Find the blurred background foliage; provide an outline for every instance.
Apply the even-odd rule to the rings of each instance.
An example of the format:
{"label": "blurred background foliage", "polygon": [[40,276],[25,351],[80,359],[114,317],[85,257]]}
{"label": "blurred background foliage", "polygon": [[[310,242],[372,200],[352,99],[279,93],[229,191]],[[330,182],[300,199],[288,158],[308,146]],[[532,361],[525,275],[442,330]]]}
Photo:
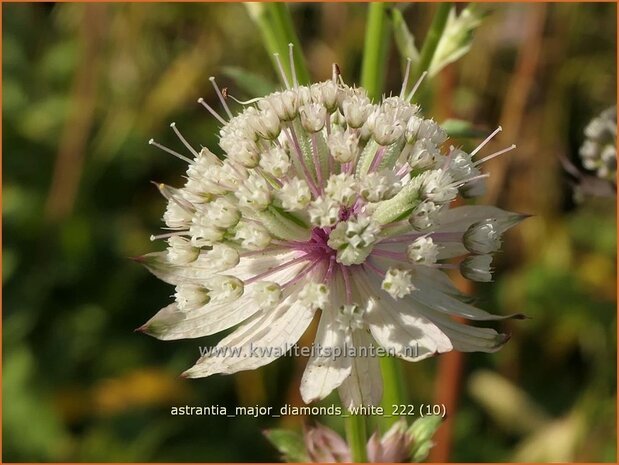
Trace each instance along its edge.
{"label": "blurred background foliage", "polygon": [[[3,4],[3,461],[274,461],[279,457],[260,432],[269,427],[299,428],[311,418],[172,417],[171,405],[301,405],[297,387],[305,360],[285,358],[257,371],[200,380],[182,380],[177,376],[198,358],[198,345],[213,345],[218,337],[165,343],[131,332],[167,302],[173,290],[127,258],[155,249],[148,237],[159,229],[165,204],[149,180],[178,184],[184,171],[183,163],[147,145],[151,136],[176,149],[179,144],[167,124],[174,120],[189,140],[215,149],[217,124],[195,101],[200,96],[216,104],[208,78],[212,75],[237,98],[251,98],[273,89],[276,75],[243,4]],[[412,403],[432,402],[446,385],[459,401],[451,412],[452,440],[438,438],[437,450],[452,461],[616,461],[616,201],[590,198],[576,204],[558,158],[566,157],[575,163],[586,123],[616,100],[616,4],[480,4],[485,16],[469,54],[434,77],[420,97],[427,113],[440,121],[452,117],[469,120],[487,131],[502,123],[504,130],[492,148],[518,143],[517,150],[486,165],[492,176],[486,202],[534,215],[507,236],[495,283],[473,288],[482,306],[498,313],[526,312],[532,319],[505,323],[513,338],[499,354],[466,354],[460,378],[437,369],[441,358],[405,366]],[[367,7],[362,4],[295,4],[290,6],[313,79],[329,78],[332,62],[338,63],[347,82],[358,80]],[[413,4],[404,9],[404,19],[419,41],[429,26],[435,5]],[[392,41],[388,57],[387,91],[400,90],[401,63]],[[340,419],[329,417],[319,421],[341,431]],[[475,141],[457,140],[469,148]]]}

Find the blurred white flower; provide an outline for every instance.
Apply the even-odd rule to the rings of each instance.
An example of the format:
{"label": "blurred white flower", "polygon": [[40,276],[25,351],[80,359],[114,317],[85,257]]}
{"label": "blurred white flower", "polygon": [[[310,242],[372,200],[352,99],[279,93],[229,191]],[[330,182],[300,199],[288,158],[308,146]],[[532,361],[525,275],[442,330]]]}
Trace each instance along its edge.
{"label": "blurred white flower", "polygon": [[200,98],[200,102],[221,122],[220,145],[226,155],[222,161],[207,149],[195,150],[172,125],[182,143],[194,154],[192,160],[152,141],[157,146],[189,162],[185,185],[178,189],[159,186],[169,203],[164,218],[169,232],[157,237],[167,240],[168,250],[140,258],[154,274],[176,287],[175,300],[139,329],[162,340],[204,337],[239,326],[184,374],[191,378],[255,369],[277,359],[298,341],[319,311],[320,317],[315,343],[321,349],[311,356],[301,382],[301,395],[307,403],[321,399],[338,387],[344,406],[379,403],[383,392],[378,359],[369,352],[349,350],[379,346],[406,360],[415,361],[452,350],[494,352],[507,340],[493,329],[472,327],[455,321],[452,316],[481,321],[503,319],[469,305],[442,270],[455,267],[444,260],[473,253],[461,268],[467,277],[481,281],[490,280],[489,254],[500,246],[500,234],[523,217],[488,206],[449,207],[459,193],[486,180],[477,167],[495,153],[475,162],[472,158],[498,130],[470,154],[443,145],[448,136],[436,122],[424,118],[409,97],[390,97],[373,104],[362,88],[348,87],[335,73],[332,80],[303,87],[293,81],[286,89],[256,100],[234,116],[213,80],[228,118],[220,116]]}
{"label": "blurred white flower", "polygon": [[580,154],[583,166],[589,170],[594,170],[599,178],[616,183],[617,171],[617,106],[606,109],[598,116],[590,121],[585,130],[586,139],[580,149]]}

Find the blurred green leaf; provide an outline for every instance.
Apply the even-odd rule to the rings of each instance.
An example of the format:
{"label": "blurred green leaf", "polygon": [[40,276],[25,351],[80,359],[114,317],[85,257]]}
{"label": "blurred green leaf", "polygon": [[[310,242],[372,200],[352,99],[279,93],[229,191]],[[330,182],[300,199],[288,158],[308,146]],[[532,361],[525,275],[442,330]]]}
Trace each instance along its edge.
{"label": "blurred green leaf", "polygon": [[222,73],[227,76],[233,79],[240,89],[241,89],[251,98],[267,95],[275,91],[277,86],[274,83],[258,74],[239,67],[226,66],[222,68]]}
{"label": "blurred green leaf", "polygon": [[292,431],[281,429],[272,429],[264,431],[264,433],[267,438],[277,449],[282,455],[284,461],[294,463],[303,463],[309,461],[302,435]]}
{"label": "blurred green leaf", "polygon": [[486,131],[476,128],[473,124],[469,122],[464,120],[454,119],[448,119],[441,123],[442,128],[446,131],[449,137],[456,138],[477,138],[486,135]]}

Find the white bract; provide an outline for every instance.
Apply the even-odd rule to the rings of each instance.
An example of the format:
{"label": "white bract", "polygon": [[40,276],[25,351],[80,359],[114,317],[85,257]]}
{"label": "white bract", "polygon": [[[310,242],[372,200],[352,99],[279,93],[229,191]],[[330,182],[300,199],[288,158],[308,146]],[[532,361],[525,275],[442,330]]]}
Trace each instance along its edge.
{"label": "white bract", "polygon": [[140,258],[160,279],[177,286],[173,301],[140,329],[163,340],[201,337],[237,327],[210,353],[201,358],[184,376],[199,377],[259,368],[280,356],[301,337],[315,317],[321,315],[315,340],[326,353],[314,353],[309,360],[300,389],[306,403],[321,399],[338,387],[345,406],[378,403],[382,395],[378,358],[369,351],[354,354],[344,348],[380,347],[411,362],[450,350],[494,352],[507,340],[495,330],[462,324],[451,317],[479,320],[502,319],[469,305],[442,270],[456,266],[444,260],[466,255],[461,265],[462,275],[478,281],[490,281],[490,254],[500,248],[500,235],[523,217],[488,206],[450,206],[458,194],[485,180],[473,158],[489,139],[470,153],[444,146],[448,136],[436,122],[423,117],[407,97],[391,97],[371,103],[363,89],[348,87],[335,73],[332,80],[307,86],[292,82],[287,88],[246,104],[235,117],[220,93],[227,119],[199,100],[222,124],[219,137],[223,160],[204,148],[199,153],[172,127],[194,158],[188,158],[151,141],[155,145],[189,162],[186,185],[178,189],[159,186],[169,203],[163,218],[169,231],[158,238],[167,240],[168,250]]}

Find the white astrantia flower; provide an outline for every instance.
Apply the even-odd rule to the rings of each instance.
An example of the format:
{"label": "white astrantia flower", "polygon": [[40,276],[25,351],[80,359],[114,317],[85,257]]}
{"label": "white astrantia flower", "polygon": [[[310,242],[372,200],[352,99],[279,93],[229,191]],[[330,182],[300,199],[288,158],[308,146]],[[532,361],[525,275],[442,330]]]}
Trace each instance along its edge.
{"label": "white astrantia flower", "polygon": [[319,316],[316,343],[301,382],[301,394],[306,403],[322,399],[338,387],[345,406],[378,403],[383,395],[378,360],[370,349],[380,347],[406,360],[415,361],[450,350],[494,352],[507,340],[493,329],[462,324],[452,317],[481,321],[502,319],[470,305],[442,270],[457,266],[444,260],[465,256],[460,268],[464,276],[480,281],[490,281],[490,254],[500,247],[500,234],[525,217],[488,206],[450,206],[472,184],[483,184],[486,177],[479,172],[479,164],[507,149],[474,162],[474,157],[497,131],[470,153],[444,145],[448,137],[438,123],[424,117],[410,101],[414,92],[372,103],[363,89],[346,86],[334,70],[333,80],[305,86],[292,81],[285,89],[247,103],[235,117],[213,81],[227,117],[222,117],[201,98],[199,102],[220,121],[219,144],[225,155],[220,160],[207,149],[196,151],[172,124],[172,128],[193,156],[188,158],[151,140],[152,144],[188,162],[185,187],[158,186],[169,203],[163,218],[169,231],[155,238],[167,240],[168,250],[139,258],[156,276],[177,287],[173,301],[139,329],[162,340],[202,337],[237,327],[184,374],[191,378],[258,368],[283,355],[302,336],[314,318]]}

